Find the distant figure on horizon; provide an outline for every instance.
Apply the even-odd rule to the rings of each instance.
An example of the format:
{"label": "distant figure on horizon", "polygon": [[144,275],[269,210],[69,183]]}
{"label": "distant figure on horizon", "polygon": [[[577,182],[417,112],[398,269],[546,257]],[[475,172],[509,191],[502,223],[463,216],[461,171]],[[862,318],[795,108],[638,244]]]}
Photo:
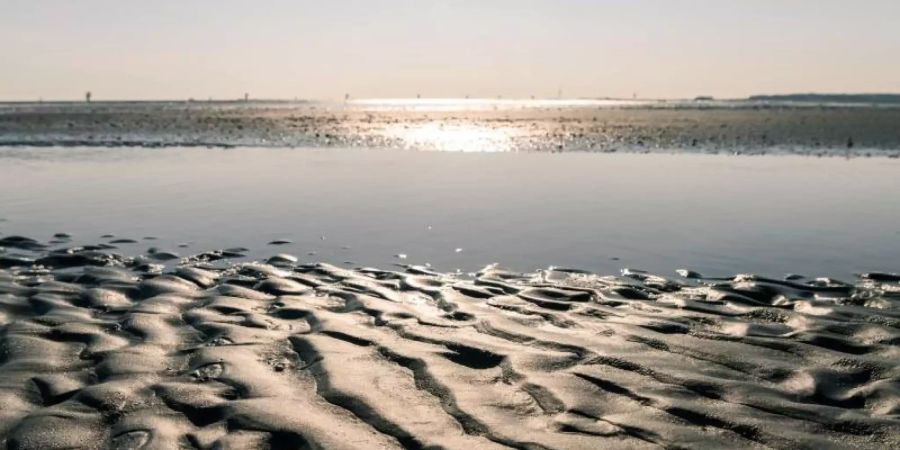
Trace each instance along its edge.
{"label": "distant figure on horizon", "polygon": [[350,95],[349,93],[346,93],[344,99],[345,102],[349,101]]}
{"label": "distant figure on horizon", "polygon": [[246,93],[244,95],[244,101],[247,102],[249,101],[249,95],[250,94]]}
{"label": "distant figure on horizon", "polygon": [[86,103],[91,103],[91,99],[92,95],[91,91],[87,91],[85,94],[85,99]]}

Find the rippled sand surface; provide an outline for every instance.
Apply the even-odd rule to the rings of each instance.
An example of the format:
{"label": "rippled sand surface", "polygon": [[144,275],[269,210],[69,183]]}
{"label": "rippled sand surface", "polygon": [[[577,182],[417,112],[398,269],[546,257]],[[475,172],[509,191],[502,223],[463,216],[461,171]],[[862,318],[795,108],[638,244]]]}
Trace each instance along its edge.
{"label": "rippled sand surface", "polygon": [[85,146],[242,146],[295,147],[300,146],[406,148],[421,150],[490,152],[505,151],[690,152],[787,153],[825,155],[856,155],[883,154],[900,157],[900,107],[852,106],[754,102],[692,102],[490,101],[479,102],[460,99],[434,102],[410,100],[398,103],[214,102],[160,102],[0,104],[0,145]]}
{"label": "rippled sand surface", "polygon": [[0,240],[0,440],[12,449],[93,448],[586,448],[894,448],[900,445],[900,275],[866,273],[850,284],[832,279],[769,279],[747,275],[713,279],[685,270],[676,279],[627,270],[617,277],[556,270],[517,274],[489,266],[471,277],[436,272],[415,265],[388,270],[297,263],[296,257],[281,254],[260,262],[229,262],[246,252],[242,248],[207,252],[183,258],[158,249],[142,255],[120,255],[108,244],[70,248],[63,233],[52,244],[14,235]]}

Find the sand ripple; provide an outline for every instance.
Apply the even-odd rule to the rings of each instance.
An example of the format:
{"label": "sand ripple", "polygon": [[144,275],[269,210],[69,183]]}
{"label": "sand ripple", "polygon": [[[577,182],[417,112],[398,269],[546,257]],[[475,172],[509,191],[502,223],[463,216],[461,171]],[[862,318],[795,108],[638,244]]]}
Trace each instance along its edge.
{"label": "sand ripple", "polygon": [[26,238],[4,237],[0,244],[0,340],[0,443],[11,449],[90,448],[567,448],[890,448],[900,446],[900,278],[890,274],[864,274],[852,285],[829,279],[773,280],[747,275],[715,280],[684,270],[685,277],[669,278],[631,270],[614,277],[559,269],[525,274],[488,267],[472,278],[439,273],[423,267],[401,266],[399,270],[345,269],[326,264],[298,264],[293,256],[281,254],[264,263],[228,263],[227,252],[208,252],[162,266],[151,257],[126,257],[101,249],[44,250],[46,244]]}

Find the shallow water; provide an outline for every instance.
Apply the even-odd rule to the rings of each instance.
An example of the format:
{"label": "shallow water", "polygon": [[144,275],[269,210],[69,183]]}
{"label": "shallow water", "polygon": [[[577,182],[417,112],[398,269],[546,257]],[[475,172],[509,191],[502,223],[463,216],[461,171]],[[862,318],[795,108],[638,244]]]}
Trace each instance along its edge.
{"label": "shallow water", "polygon": [[[493,262],[522,271],[557,265],[609,274],[627,266],[666,274],[683,266],[711,276],[750,272],[777,277],[790,272],[847,278],[857,271],[900,271],[900,160],[887,158],[855,159],[770,156],[665,155],[566,153],[468,154],[379,150],[319,149],[212,149],[0,148],[0,232],[47,239],[56,232],[72,233],[74,244],[109,242],[106,233],[138,240],[137,244],[116,244],[134,254],[155,246],[184,254],[236,246],[248,247],[254,259],[278,252],[297,254],[303,260],[385,267],[389,263],[431,264],[438,269],[471,271]],[[277,238],[293,241],[281,246],[266,245]]]}

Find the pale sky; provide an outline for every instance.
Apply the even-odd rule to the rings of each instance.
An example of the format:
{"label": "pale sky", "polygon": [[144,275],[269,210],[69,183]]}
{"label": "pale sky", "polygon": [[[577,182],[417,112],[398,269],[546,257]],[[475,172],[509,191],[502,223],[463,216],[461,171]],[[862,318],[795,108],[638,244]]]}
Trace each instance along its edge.
{"label": "pale sky", "polygon": [[469,95],[475,97],[555,97],[561,87],[564,97],[615,97],[678,98],[699,96],[740,97],[758,93],[819,92],[900,92],[900,0],[438,0],[169,0],[147,1],[103,0],[0,0],[0,100],[79,99],[90,89],[96,99],[132,99],[237,98],[247,91],[254,98],[288,98],[337,99],[348,93],[355,97],[445,97]]}

